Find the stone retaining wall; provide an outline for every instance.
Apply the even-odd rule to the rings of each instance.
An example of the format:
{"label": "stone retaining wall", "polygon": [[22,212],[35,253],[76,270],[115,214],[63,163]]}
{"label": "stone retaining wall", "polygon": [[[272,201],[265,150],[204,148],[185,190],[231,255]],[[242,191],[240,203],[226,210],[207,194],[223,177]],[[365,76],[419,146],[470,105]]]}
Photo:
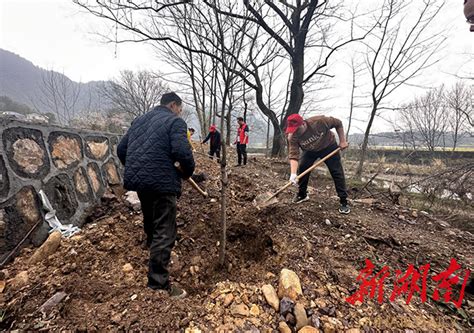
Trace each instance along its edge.
{"label": "stone retaining wall", "polygon": [[[121,185],[121,166],[116,154],[116,147],[119,139],[118,135],[19,122],[0,118],[0,259],[12,249],[43,216],[38,191],[43,189],[57,213],[61,223],[82,226],[86,210],[99,201],[108,186]],[[30,237],[26,243],[41,244],[47,236],[49,227],[45,221]]]}

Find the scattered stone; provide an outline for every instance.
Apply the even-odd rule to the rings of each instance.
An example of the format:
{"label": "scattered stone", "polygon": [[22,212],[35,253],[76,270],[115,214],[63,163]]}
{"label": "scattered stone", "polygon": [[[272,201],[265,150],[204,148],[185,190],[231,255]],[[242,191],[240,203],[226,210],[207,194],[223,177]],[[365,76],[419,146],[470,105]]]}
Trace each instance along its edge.
{"label": "scattered stone", "polygon": [[359,333],[361,332],[360,329],[356,328],[352,328],[350,329],[345,331],[345,333]]}
{"label": "scattered stone", "polygon": [[329,226],[331,225],[331,223],[329,219],[325,219],[325,224]]}
{"label": "scattered stone", "polygon": [[123,264],[122,271],[127,274],[128,273],[132,272],[133,270],[133,266],[129,263],[128,263],[124,265]]}
{"label": "scattered stone", "polygon": [[306,326],[302,328],[297,332],[300,333],[319,333],[319,330],[311,326]]}
{"label": "scattered stone", "polygon": [[217,200],[213,198],[211,199],[210,200],[211,203],[216,203],[217,201]]}
{"label": "scattered stone", "polygon": [[242,303],[243,304],[233,305],[231,309],[231,314],[235,316],[237,316],[248,317],[250,312],[248,306]]}
{"label": "scattered stone", "polygon": [[417,218],[418,216],[418,212],[415,210],[414,210],[411,215],[413,216],[411,217]]}
{"label": "scattered stone", "polygon": [[278,328],[280,333],[290,333],[292,332],[288,325],[285,323],[287,322],[281,321],[279,324]]}
{"label": "scattered stone", "polygon": [[323,332],[326,333],[335,333],[337,331],[335,325],[331,324],[333,323],[325,322],[323,325]]}
{"label": "scattered stone", "polygon": [[288,313],[292,312],[292,311],[294,307],[294,303],[290,298],[286,297],[284,297],[280,302],[280,313],[283,317],[284,316]]}
{"label": "scattered stone", "polygon": [[42,261],[55,252],[58,248],[60,244],[61,240],[61,232],[57,231],[56,231],[49,235],[49,236],[45,242],[38,248],[30,259],[29,262],[30,264],[34,264]]}
{"label": "scattered stone", "polygon": [[185,329],[185,333],[201,333],[202,331],[198,328],[193,328],[189,327]]}
{"label": "scattered stone", "polygon": [[318,316],[314,314],[311,317],[311,322],[312,326],[316,328],[320,328],[321,324],[321,322]]}
{"label": "scattered stone", "polygon": [[12,280],[11,279],[9,284],[11,285],[12,289],[16,290],[21,288],[27,285],[29,281],[28,272],[26,271],[20,271]]}
{"label": "scattered stone", "polygon": [[307,316],[306,311],[304,307],[301,303],[297,303],[295,306],[294,310],[294,314],[296,318],[296,329],[298,330],[303,327],[309,325],[309,322]]}
{"label": "scattered stone", "polygon": [[223,302],[224,307],[227,307],[233,302],[234,298],[233,294],[231,293],[230,293],[226,295],[224,299],[224,304]]}
{"label": "scattered stone", "polygon": [[57,292],[50,298],[39,308],[39,312],[43,313],[44,315],[48,315],[65,297],[66,299],[67,294],[63,292]]}
{"label": "scattered stone", "polygon": [[138,298],[138,295],[137,294],[133,294],[130,299],[133,301]]}
{"label": "scattered stone", "polygon": [[264,285],[261,289],[268,304],[274,308],[277,312],[279,309],[280,303],[276,292],[272,285],[266,284],[268,285]]}
{"label": "scattered stone", "polygon": [[271,279],[275,277],[276,275],[271,272],[267,272],[265,276],[267,279]]}
{"label": "scattered stone", "polygon": [[131,191],[129,191],[125,193],[125,200],[130,207],[132,207],[132,209],[136,211],[140,211],[141,209],[141,205],[137,192]]}
{"label": "scattered stone", "polygon": [[295,326],[296,324],[296,320],[295,316],[291,313],[287,313],[289,314],[286,314],[285,319],[288,324],[292,326]]}
{"label": "scattered stone", "polygon": [[122,316],[119,312],[118,314],[113,315],[111,318],[111,322],[114,324],[119,324],[121,322]]}
{"label": "scattered stone", "polygon": [[294,301],[297,301],[298,296],[302,295],[302,290],[299,278],[296,273],[290,270],[286,269],[282,269],[280,276],[278,291],[278,295],[281,300],[284,297],[288,297]]}
{"label": "scattered stone", "polygon": [[250,309],[250,313],[252,316],[257,317],[260,315],[260,310],[258,306],[259,305],[253,304]]}
{"label": "scattered stone", "polygon": [[73,264],[67,264],[61,268],[61,272],[66,275],[76,270],[77,266],[76,263],[71,263]]}

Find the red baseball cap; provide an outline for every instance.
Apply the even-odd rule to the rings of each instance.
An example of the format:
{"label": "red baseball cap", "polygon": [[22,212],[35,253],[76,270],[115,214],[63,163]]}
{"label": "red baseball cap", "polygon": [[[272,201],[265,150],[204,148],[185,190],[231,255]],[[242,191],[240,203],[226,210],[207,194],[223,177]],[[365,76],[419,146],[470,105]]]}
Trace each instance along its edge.
{"label": "red baseball cap", "polygon": [[209,131],[212,132],[216,131],[216,126],[215,125],[211,125]]}
{"label": "red baseball cap", "polygon": [[287,119],[287,123],[286,134],[294,133],[298,128],[300,126],[304,123],[304,119],[298,114],[291,114]]}

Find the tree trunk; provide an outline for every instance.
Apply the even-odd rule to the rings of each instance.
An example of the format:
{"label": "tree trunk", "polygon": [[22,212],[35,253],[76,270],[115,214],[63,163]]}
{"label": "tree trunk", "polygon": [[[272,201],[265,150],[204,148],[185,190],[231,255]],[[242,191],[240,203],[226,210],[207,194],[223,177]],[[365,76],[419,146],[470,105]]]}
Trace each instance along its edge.
{"label": "tree trunk", "polygon": [[372,109],[370,118],[364,135],[364,140],[361,148],[359,164],[358,165],[355,176],[358,178],[360,178],[362,174],[362,171],[366,156],[370,132],[376,113],[377,109],[377,105],[374,105]]}
{"label": "tree trunk", "polygon": [[[227,153],[226,146],[228,141],[225,139],[227,137],[227,133],[221,133],[222,138],[222,151],[220,168],[221,174],[221,199],[220,197],[221,205],[220,215],[221,221],[221,234],[219,256],[219,264],[222,268],[225,263],[226,237],[227,230],[226,215],[226,190],[228,183],[226,168]],[[223,132],[224,130],[224,122],[225,102],[227,98],[228,89],[226,86],[224,93],[221,110],[221,115],[220,124]]]}

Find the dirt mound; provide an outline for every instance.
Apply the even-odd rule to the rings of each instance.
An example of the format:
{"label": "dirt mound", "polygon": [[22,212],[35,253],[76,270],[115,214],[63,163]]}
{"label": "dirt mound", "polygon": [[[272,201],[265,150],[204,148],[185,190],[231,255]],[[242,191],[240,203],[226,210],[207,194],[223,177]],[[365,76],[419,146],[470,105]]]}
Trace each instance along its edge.
{"label": "dirt mound", "polygon": [[[260,330],[268,331],[277,329],[280,317],[266,302],[260,289],[265,284],[276,285],[281,268],[293,269],[299,276],[303,287],[304,301],[309,316],[322,328],[337,322],[339,329],[359,328],[366,331],[386,329],[438,330],[455,328],[466,331],[472,328],[473,306],[468,295],[461,311],[430,300],[423,304],[417,299],[406,305],[403,299],[379,304],[374,300],[354,307],[344,300],[359,286],[356,277],[366,258],[378,264],[405,270],[408,264],[420,265],[429,262],[434,270],[445,270],[451,257],[456,258],[463,268],[472,268],[473,235],[438,224],[435,218],[422,215],[414,218],[409,209],[388,204],[354,205],[352,215],[342,216],[337,213],[337,202],[331,181],[314,176],[310,201],[297,207],[290,205],[292,189],[283,193],[278,204],[259,210],[251,204],[256,195],[268,190],[274,190],[285,183],[285,165],[277,161],[252,159],[246,168],[232,168],[230,174],[228,217],[227,265],[223,268],[217,266],[221,227],[219,219],[219,168],[210,159],[198,157],[199,172],[206,173],[206,180],[201,182],[210,194],[210,198],[203,198],[186,183],[178,207],[178,241],[172,254],[171,279],[187,288],[190,295],[186,300],[171,300],[166,295],[145,288],[148,254],[141,246],[144,238],[140,214],[127,207],[121,198],[115,198],[91,213],[90,221],[78,236],[62,240],[59,250],[45,261],[32,265],[27,261],[35,249],[24,249],[19,257],[3,270],[6,286],[1,298],[0,329],[56,330],[70,329],[89,330],[119,329],[144,330],[175,330],[198,326],[203,331]],[[39,311],[41,305],[58,292],[67,293],[66,298],[46,314]],[[20,271],[27,271],[27,281],[22,287],[14,288],[11,281]],[[253,314],[239,314],[235,307],[243,303]]]}

